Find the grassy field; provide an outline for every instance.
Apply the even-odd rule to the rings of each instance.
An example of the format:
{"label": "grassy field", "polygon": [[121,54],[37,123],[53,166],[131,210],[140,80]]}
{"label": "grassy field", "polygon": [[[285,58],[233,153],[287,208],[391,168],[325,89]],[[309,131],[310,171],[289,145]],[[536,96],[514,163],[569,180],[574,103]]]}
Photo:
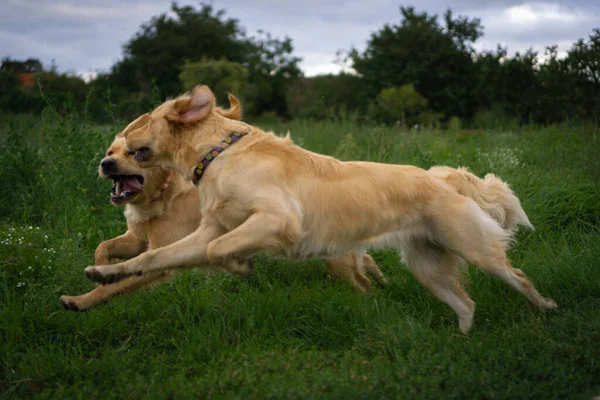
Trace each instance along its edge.
{"label": "grassy field", "polygon": [[482,398],[589,399],[600,394],[600,142],[597,132],[579,127],[529,127],[513,131],[404,131],[396,127],[362,126],[354,121],[298,122],[270,127],[280,132],[291,131],[294,139],[304,147],[343,158],[414,164],[425,168],[438,164],[470,167],[477,175],[493,171],[512,184],[537,231],[519,231],[517,247],[509,253],[514,265],[526,272],[543,295],[556,299],[560,309],[544,315],[530,308],[524,298],[492,278],[470,267],[468,291],[477,303],[474,328],[468,337],[459,333],[454,313],[419,285],[392,250],[372,253],[391,283],[365,298],[328,276],[320,262],[287,262],[259,256],[256,275],[249,279],[234,276],[187,273],[155,289],[116,299],[110,304],[82,314],[64,311],[57,300],[61,294],[78,294],[94,287],[83,275],[83,268],[92,264],[95,245],[126,230],[122,213],[108,204],[111,183],[97,180],[96,166],[118,127],[91,127],[73,115],[62,117],[47,109],[43,117],[0,117],[0,183],[3,189],[0,198],[0,398],[287,398]]}

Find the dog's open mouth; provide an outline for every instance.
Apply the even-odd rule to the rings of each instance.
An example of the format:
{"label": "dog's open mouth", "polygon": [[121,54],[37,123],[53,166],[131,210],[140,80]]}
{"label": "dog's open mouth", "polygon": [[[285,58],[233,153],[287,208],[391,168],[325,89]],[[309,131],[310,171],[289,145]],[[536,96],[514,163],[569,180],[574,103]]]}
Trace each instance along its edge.
{"label": "dog's open mouth", "polygon": [[144,178],[140,175],[111,175],[111,179],[113,179],[113,187],[111,195],[111,201],[114,203],[121,203],[129,200],[143,192],[143,186]]}

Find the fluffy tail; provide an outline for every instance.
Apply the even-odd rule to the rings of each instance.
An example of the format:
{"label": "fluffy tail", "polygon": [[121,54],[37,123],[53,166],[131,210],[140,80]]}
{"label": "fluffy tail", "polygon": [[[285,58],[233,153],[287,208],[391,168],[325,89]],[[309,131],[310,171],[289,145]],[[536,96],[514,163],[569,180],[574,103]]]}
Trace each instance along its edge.
{"label": "fluffy tail", "polygon": [[433,167],[428,171],[430,172],[457,190],[458,193],[474,200],[482,210],[499,223],[502,228],[511,232],[517,231],[518,225],[522,225],[534,230],[534,229],[522,207],[520,201],[511,189],[509,185],[494,175],[488,173],[483,180],[471,173],[465,168],[460,168],[456,169],[448,167]]}

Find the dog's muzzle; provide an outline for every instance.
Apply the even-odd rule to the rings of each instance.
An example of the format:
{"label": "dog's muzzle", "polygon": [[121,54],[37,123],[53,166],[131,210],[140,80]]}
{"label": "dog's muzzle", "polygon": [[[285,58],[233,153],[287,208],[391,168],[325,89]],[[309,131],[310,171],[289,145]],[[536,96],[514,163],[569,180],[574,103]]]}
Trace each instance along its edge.
{"label": "dog's muzzle", "polygon": [[100,165],[103,173],[107,175],[112,175],[117,173],[117,164],[116,160],[108,158],[101,161]]}

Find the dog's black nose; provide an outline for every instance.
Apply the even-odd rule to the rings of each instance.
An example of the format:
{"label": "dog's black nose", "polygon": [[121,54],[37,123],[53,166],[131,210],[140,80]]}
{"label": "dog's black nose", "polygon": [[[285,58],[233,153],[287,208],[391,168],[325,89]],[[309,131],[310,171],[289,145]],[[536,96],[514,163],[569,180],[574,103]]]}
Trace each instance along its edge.
{"label": "dog's black nose", "polygon": [[103,159],[100,164],[102,169],[105,174],[113,174],[117,172],[117,164],[116,160],[112,159]]}

